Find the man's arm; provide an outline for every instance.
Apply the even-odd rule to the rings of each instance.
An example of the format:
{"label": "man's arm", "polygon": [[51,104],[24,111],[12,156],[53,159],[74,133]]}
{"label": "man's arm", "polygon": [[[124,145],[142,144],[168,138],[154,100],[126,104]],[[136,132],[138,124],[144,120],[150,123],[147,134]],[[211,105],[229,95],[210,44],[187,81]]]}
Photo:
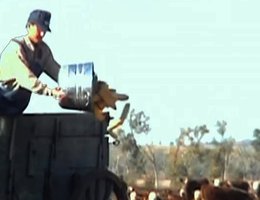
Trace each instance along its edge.
{"label": "man's arm", "polygon": [[48,52],[46,58],[45,58],[46,60],[43,67],[44,68],[44,72],[51,78],[56,82],[58,82],[58,78],[60,69],[60,64],[57,62],[56,61],[53,56],[52,52],[48,46],[46,44],[45,48],[46,48],[45,52]]}

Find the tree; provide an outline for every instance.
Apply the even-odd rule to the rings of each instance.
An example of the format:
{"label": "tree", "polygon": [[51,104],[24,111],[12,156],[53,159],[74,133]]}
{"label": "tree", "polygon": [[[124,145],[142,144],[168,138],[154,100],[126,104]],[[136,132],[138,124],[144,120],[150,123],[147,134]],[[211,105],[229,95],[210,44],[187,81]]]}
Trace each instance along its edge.
{"label": "tree", "polygon": [[137,113],[135,113],[135,109],[133,109],[130,113],[130,117],[129,124],[131,131],[131,133],[135,133],[139,134],[144,133],[146,134],[150,132],[151,130],[151,129],[148,123],[146,122],[148,122],[150,118],[149,117],[145,115],[143,111],[141,111]]}
{"label": "tree", "polygon": [[[253,135],[254,139],[251,143],[257,153],[258,152],[260,151],[260,129],[255,129],[253,133]],[[260,159],[260,156],[259,157]]]}
{"label": "tree", "polygon": [[231,160],[228,170],[229,178],[232,179],[240,179],[255,180],[259,177],[256,176],[259,174],[259,165],[254,157],[254,151],[251,145],[243,144],[238,144],[234,146],[234,149],[230,157],[230,162]]}
{"label": "tree", "polygon": [[206,125],[200,125],[193,128],[188,127],[188,128],[180,128],[180,134],[176,141],[176,147],[172,146],[171,149],[171,155],[173,155],[172,160],[172,166],[169,166],[169,175],[173,178],[177,176],[191,176],[205,173],[208,168],[205,161],[208,154],[208,150],[203,147],[201,141],[205,134],[210,133]]}
{"label": "tree", "polygon": [[226,130],[227,122],[223,120],[222,121],[217,121],[216,125],[217,127],[217,131],[221,136],[221,141],[219,145],[219,160],[216,162],[218,162],[221,169],[221,174],[222,180],[226,180],[227,176],[227,170],[229,163],[231,153],[233,149],[234,142],[235,142],[233,138],[225,139],[224,137]]}
{"label": "tree", "polygon": [[[143,111],[138,112],[136,113],[134,109],[130,112],[129,121],[128,119],[130,130],[130,132],[126,134],[124,130],[120,129],[117,130],[116,137],[119,142],[118,148],[119,148],[122,156],[117,155],[117,158],[114,165],[114,168],[118,173],[120,168],[120,164],[119,160],[125,164],[125,166],[123,167],[126,171],[123,173],[129,174],[129,178],[133,178],[133,174],[140,177],[142,175],[146,173],[146,169],[147,161],[150,161],[146,156],[144,153],[143,147],[137,144],[137,142],[135,138],[135,134],[141,134],[143,133],[148,134],[151,129],[148,123],[149,119],[150,118],[146,116]],[[122,172],[123,170],[119,171]],[[125,162],[122,161],[124,160]]]}
{"label": "tree", "polygon": [[143,149],[143,153],[152,165],[154,177],[154,188],[157,189],[158,187],[158,173],[157,162],[154,150],[152,145],[145,145],[147,146]]}
{"label": "tree", "polygon": [[224,137],[224,135],[226,131],[226,128],[227,122],[223,120],[221,121],[223,122],[217,121],[216,126],[218,127],[217,131],[222,137],[223,139]]}

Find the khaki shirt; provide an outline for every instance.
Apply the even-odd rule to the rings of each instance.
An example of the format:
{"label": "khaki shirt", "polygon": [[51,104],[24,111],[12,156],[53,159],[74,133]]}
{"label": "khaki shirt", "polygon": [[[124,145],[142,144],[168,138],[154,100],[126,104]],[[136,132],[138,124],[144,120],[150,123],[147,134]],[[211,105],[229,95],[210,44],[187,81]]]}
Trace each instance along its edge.
{"label": "khaki shirt", "polygon": [[[35,93],[41,94],[50,95],[50,89],[38,79],[41,73],[44,72],[51,77],[54,81],[58,82],[58,77],[60,66],[54,59],[51,51],[47,44],[43,42],[43,41],[34,46],[27,36],[21,36],[23,37],[18,37],[11,40],[1,54],[0,61],[0,82],[4,82],[7,86],[7,87],[12,89],[13,91],[17,90],[21,87],[26,89]],[[40,66],[41,70],[38,74],[33,73],[33,67],[31,67],[36,64]]]}

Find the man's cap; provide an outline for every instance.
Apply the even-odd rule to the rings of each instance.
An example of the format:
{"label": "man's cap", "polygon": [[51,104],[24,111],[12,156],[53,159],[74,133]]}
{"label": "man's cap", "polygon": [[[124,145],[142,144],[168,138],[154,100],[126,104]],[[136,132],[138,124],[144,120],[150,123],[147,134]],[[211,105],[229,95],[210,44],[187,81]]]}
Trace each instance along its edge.
{"label": "man's cap", "polygon": [[44,31],[48,31],[51,32],[49,25],[50,25],[51,13],[47,11],[38,9],[36,10],[34,10],[30,13],[27,23],[34,23],[40,26]]}

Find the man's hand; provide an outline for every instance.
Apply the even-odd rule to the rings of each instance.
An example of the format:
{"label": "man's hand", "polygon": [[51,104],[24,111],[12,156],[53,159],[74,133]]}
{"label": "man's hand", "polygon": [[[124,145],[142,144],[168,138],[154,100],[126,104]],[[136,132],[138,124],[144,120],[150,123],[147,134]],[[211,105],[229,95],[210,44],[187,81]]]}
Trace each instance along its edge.
{"label": "man's hand", "polygon": [[57,88],[52,89],[51,94],[55,99],[59,100],[65,96],[66,95],[65,91],[61,88],[59,87],[55,87]]}

